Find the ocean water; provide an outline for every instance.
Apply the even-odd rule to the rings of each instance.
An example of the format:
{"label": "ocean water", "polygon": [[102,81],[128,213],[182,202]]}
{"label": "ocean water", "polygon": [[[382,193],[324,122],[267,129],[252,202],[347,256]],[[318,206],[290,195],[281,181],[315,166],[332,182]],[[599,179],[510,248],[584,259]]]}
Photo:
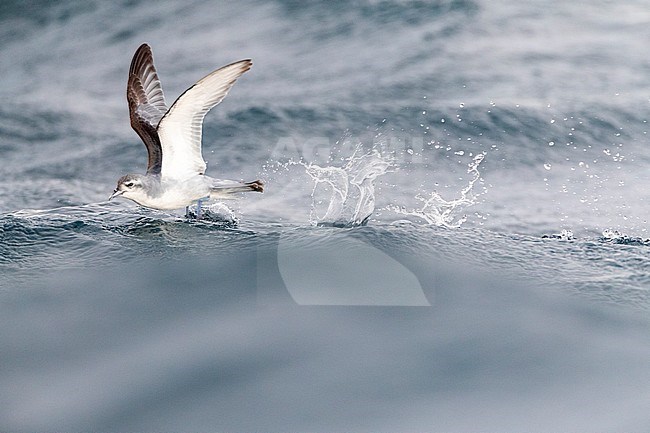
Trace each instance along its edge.
{"label": "ocean water", "polygon": [[[648,217],[650,86],[650,10],[644,1],[607,2],[423,0],[181,2],[3,1],[0,15],[0,432],[114,431],[351,432],[646,432],[650,430],[650,239]],[[121,174],[145,171],[146,151],[129,125],[125,94],[127,68],[135,50],[143,41],[151,44],[168,103],[212,69],[240,59],[252,57],[254,65],[204,121],[203,150],[212,177],[266,181],[266,192],[210,205],[205,220],[186,219],[183,213],[146,210],[124,200],[106,201]]]}

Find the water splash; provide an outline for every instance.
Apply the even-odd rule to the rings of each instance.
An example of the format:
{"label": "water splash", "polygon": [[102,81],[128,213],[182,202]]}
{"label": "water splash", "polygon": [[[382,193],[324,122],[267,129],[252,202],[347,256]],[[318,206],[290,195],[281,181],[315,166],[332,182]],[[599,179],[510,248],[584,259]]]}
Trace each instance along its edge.
{"label": "water splash", "polygon": [[461,190],[458,198],[451,200],[446,200],[436,191],[431,191],[427,197],[419,193],[415,198],[422,203],[422,207],[418,209],[407,209],[403,207],[392,205],[388,206],[387,209],[402,215],[416,217],[423,220],[429,225],[442,226],[453,228],[459,228],[467,219],[467,215],[461,213],[467,208],[475,204],[478,196],[483,193],[473,193],[474,186],[480,179],[479,166],[487,153],[483,152],[474,157],[472,161],[468,164],[468,173],[471,177],[467,185]]}
{"label": "water splash", "polygon": [[[208,222],[227,228],[234,228],[238,226],[239,220],[234,210],[233,210],[224,203],[216,201],[218,202],[206,203],[202,204],[200,221],[204,222]],[[195,204],[189,206],[187,214],[190,220],[195,220],[197,217],[197,205]]]}
{"label": "water splash", "polygon": [[322,167],[318,165],[301,163],[305,168],[306,172],[314,182],[312,193],[312,202],[309,219],[311,224],[316,225],[351,226],[364,225],[375,210],[375,193],[374,180],[388,171],[392,164],[388,158],[382,156],[380,152],[374,149],[367,153],[359,154],[362,146],[358,146],[351,157],[346,158],[344,167],[336,167],[330,166]]}
{"label": "water splash", "polygon": [[620,232],[621,231],[610,229],[605,229],[602,233],[601,241],[607,243],[627,245],[647,246],[650,245],[650,239],[645,239],[638,237],[633,237]]}
{"label": "water splash", "polygon": [[547,235],[542,235],[543,240],[544,239],[555,239],[568,241],[572,241],[576,239],[574,235],[573,231],[572,231],[568,229],[563,229],[560,233]]}

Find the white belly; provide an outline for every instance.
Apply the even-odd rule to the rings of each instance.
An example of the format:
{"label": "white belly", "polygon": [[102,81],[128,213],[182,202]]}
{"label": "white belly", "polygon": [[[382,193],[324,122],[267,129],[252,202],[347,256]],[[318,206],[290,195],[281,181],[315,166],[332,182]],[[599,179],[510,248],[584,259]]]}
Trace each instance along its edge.
{"label": "white belly", "polygon": [[210,179],[205,176],[198,176],[182,181],[176,181],[172,180],[161,182],[161,188],[162,194],[158,195],[143,197],[138,203],[147,207],[164,210],[171,210],[183,208],[190,205],[200,199],[209,196],[210,192]]}

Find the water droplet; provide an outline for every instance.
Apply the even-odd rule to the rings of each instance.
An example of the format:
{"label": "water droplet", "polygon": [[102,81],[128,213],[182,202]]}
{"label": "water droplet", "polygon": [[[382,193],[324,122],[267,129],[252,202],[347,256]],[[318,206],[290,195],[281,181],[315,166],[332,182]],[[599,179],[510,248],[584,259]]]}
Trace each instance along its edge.
{"label": "water droplet", "polygon": [[443,117],[441,120],[441,123],[444,123],[445,121],[445,120]]}
{"label": "water droplet", "polygon": [[424,115],[426,115],[426,110],[423,110],[422,113]]}
{"label": "water droplet", "polygon": [[459,106],[460,108],[464,108],[465,104],[464,103],[460,103]]}
{"label": "water droplet", "polygon": [[546,163],[545,162],[544,167],[546,170],[550,170],[551,169],[551,165],[550,163]]}
{"label": "water droplet", "polygon": [[555,142],[554,144],[554,141],[551,141],[547,144],[550,146],[554,146]]}
{"label": "water droplet", "polygon": [[407,149],[407,151],[406,151],[409,155],[413,155],[414,151],[413,153],[413,149]]}
{"label": "water droplet", "polygon": [[551,119],[550,123],[552,124],[555,123],[555,119]]}

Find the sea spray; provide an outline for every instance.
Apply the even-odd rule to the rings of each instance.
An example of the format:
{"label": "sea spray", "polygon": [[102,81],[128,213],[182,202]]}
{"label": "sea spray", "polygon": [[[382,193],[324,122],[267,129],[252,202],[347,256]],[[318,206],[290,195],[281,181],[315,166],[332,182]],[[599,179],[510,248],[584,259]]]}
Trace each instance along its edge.
{"label": "sea spray", "polygon": [[391,166],[391,161],[375,149],[360,155],[361,147],[357,147],[353,155],[344,160],[345,164],[341,167],[328,166],[324,167],[314,164],[303,164],[307,173],[315,183],[312,192],[312,203],[310,211],[310,224],[317,225],[354,226],[365,224],[374,211],[375,207],[375,194],[374,181],[389,170]]}
{"label": "sea spray", "polygon": [[189,206],[186,213],[186,217],[190,220],[199,220],[203,222],[210,222],[224,227],[225,228],[236,228],[239,222],[239,218],[234,210],[224,203],[219,201],[215,202],[209,202],[201,204],[200,217],[197,214],[197,205],[195,204]]}
{"label": "sea spray", "polygon": [[[308,160],[301,155],[299,159],[287,158],[278,155],[277,159],[273,158],[264,165],[264,170],[268,179],[275,179],[276,185],[285,185],[284,194],[298,198],[297,191],[304,191],[310,201],[308,214],[304,215],[312,226],[335,226],[348,227],[366,224],[375,209],[375,180],[395,167],[393,152],[386,151],[373,140],[372,147],[365,146],[363,141],[346,136],[333,145],[325,162]],[[286,173],[290,174],[288,178],[284,177]]]}
{"label": "sea spray", "polygon": [[468,165],[467,173],[471,176],[467,185],[461,190],[458,198],[450,200],[446,200],[435,190],[426,195],[422,193],[417,194],[415,198],[423,204],[419,209],[407,209],[404,207],[396,205],[390,205],[385,208],[402,215],[412,216],[425,221],[428,225],[443,226],[453,228],[458,228],[467,220],[467,216],[463,211],[476,203],[476,198],[482,193],[475,193],[473,190],[475,185],[481,178],[480,174],[478,169],[485,156],[485,152],[476,155]]}

